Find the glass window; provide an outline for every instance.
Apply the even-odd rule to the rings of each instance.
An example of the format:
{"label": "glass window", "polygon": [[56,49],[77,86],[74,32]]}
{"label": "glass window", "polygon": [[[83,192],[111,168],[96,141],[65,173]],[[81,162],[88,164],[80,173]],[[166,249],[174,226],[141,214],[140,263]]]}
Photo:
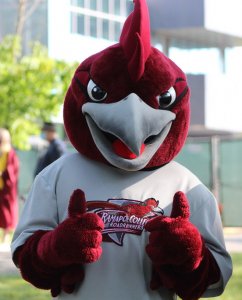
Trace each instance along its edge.
{"label": "glass window", "polygon": [[126,1],[126,16],[127,16],[132,12],[134,8],[134,4],[133,1],[127,0]]}
{"label": "glass window", "polygon": [[102,22],[102,37],[105,39],[109,39],[109,21],[105,19],[103,19]]}
{"label": "glass window", "polygon": [[70,15],[70,30],[72,34],[74,31],[72,23],[73,21],[73,12],[71,12]]}
{"label": "glass window", "polygon": [[77,0],[77,6],[80,7],[84,7],[84,0]]}
{"label": "glass window", "polygon": [[120,36],[121,32],[121,23],[119,22],[115,22],[115,29],[114,27],[115,33],[115,41],[119,41]]}
{"label": "glass window", "polygon": [[84,35],[84,15],[82,14],[78,14],[77,17],[77,33],[83,35]]}
{"label": "glass window", "polygon": [[93,10],[97,10],[97,0],[90,0],[90,9]]}
{"label": "glass window", "polygon": [[71,33],[77,33],[76,22],[77,24],[77,14],[73,12],[71,12],[70,19],[71,23],[70,21],[71,25],[70,23],[71,27]]}
{"label": "glass window", "polygon": [[115,0],[114,3],[114,11],[115,15],[120,15],[120,0]]}
{"label": "glass window", "polygon": [[90,17],[90,36],[95,37],[97,37],[97,18],[95,17]]}
{"label": "glass window", "polygon": [[102,0],[102,11],[106,13],[109,13],[109,0]]}

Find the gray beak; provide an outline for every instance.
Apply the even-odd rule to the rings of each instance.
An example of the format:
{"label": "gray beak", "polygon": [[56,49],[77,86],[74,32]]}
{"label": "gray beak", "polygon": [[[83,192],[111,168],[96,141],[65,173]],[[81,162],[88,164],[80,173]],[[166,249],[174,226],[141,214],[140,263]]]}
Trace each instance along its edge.
{"label": "gray beak", "polygon": [[[138,157],[132,161],[131,166],[144,154],[150,156],[146,164],[160,146],[168,133],[172,122],[176,117],[176,115],[169,111],[154,109],[148,105],[134,93],[132,93],[118,102],[109,104],[101,103],[87,103],[82,106],[82,111],[85,116],[94,141],[100,151],[109,162],[115,165],[112,158],[116,155],[118,161],[121,160],[129,161],[130,160],[119,157],[113,151],[111,143],[106,139],[102,132],[103,131],[112,134],[123,142]],[[142,143],[144,143],[150,151],[145,150],[141,156],[140,151]],[[150,138],[148,145],[145,141]],[[146,162],[142,162],[143,165]]]}

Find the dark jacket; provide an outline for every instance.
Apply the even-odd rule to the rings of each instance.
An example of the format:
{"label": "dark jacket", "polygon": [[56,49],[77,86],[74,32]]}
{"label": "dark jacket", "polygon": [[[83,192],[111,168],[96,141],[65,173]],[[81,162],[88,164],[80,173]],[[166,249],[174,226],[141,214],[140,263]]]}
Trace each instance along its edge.
{"label": "dark jacket", "polygon": [[51,142],[49,147],[46,152],[42,155],[38,161],[35,173],[35,176],[39,173],[46,167],[63,155],[66,153],[66,147],[64,142],[59,139],[56,139]]}

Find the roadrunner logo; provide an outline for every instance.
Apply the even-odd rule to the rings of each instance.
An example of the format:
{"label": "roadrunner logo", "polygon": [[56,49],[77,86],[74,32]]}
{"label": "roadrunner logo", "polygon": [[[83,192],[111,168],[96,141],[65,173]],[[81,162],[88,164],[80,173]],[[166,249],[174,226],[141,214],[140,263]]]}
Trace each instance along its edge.
{"label": "roadrunner logo", "polygon": [[158,215],[163,215],[164,211],[158,206],[159,202],[153,198],[150,198],[142,202],[137,200],[121,199],[109,199],[106,201],[91,201],[87,203],[87,211],[96,213],[103,221],[105,226],[103,232],[103,241],[109,242],[113,242],[121,246],[123,245],[123,238],[125,233],[140,235],[144,229],[144,225],[148,222],[148,220]]}

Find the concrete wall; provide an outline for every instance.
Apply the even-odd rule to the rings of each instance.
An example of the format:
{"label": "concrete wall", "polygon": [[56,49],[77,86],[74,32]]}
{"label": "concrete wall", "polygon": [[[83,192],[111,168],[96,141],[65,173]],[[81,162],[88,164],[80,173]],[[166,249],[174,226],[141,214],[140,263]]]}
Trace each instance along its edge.
{"label": "concrete wall", "polygon": [[211,75],[209,74],[205,76],[205,114],[206,116],[205,123],[208,127],[216,129],[226,130],[238,132],[242,132],[242,120],[241,116],[242,108],[242,97],[240,92],[241,82],[240,76],[232,75],[231,76],[223,74]]}
{"label": "concrete wall", "polygon": [[195,0],[147,0],[150,14],[151,30],[162,29],[202,27],[208,30],[222,33],[234,36],[242,37],[242,0]]}
{"label": "concrete wall", "polygon": [[152,30],[163,28],[164,29],[169,28],[192,27],[204,27],[204,0],[170,0],[146,0],[149,8],[151,27]]}
{"label": "concrete wall", "polygon": [[242,37],[242,1],[240,0],[204,0],[204,22],[206,29],[227,34],[229,35]]}
{"label": "concrete wall", "polygon": [[242,97],[239,90],[241,83],[240,77],[226,74],[209,74],[205,75],[187,75],[188,84],[191,90],[191,95],[190,99],[191,107],[191,125],[197,124],[201,124],[211,129],[226,130],[236,132],[242,132],[242,121],[241,117],[242,107]]}
{"label": "concrete wall", "polygon": [[204,88],[204,75],[187,75],[187,78],[188,84],[191,90],[191,95],[190,99],[191,111],[190,124],[192,125],[196,124],[205,125],[205,110],[204,105],[205,101]]}

